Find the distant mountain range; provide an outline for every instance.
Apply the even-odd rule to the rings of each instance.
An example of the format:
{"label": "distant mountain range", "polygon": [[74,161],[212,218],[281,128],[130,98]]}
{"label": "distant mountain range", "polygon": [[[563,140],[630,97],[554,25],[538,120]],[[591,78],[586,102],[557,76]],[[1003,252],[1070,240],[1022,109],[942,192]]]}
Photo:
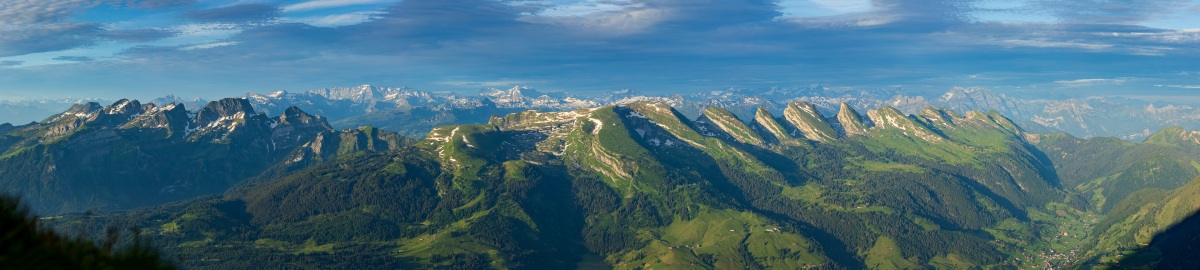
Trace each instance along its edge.
{"label": "distant mountain range", "polygon": [[[1200,129],[1200,108],[1177,104],[1157,104],[1138,100],[1108,97],[1023,99],[995,93],[983,88],[954,88],[937,97],[911,96],[894,89],[853,90],[847,89],[832,89],[820,86],[784,89],[729,89],[663,96],[642,93],[631,90],[620,90],[593,96],[577,96],[559,91],[545,93],[526,87],[514,87],[507,89],[485,88],[475,95],[464,95],[423,91],[406,87],[396,88],[363,85],[355,87],[326,88],[299,93],[281,91],[265,94],[251,93],[244,96],[260,112],[275,116],[292,106],[327,117],[333,127],[344,129],[367,125],[394,131],[409,137],[422,137],[432,128],[440,125],[485,122],[493,115],[502,115],[527,110],[558,111],[644,101],[661,102],[672,106],[685,115],[693,117],[709,106],[723,107],[744,119],[751,119],[761,107],[778,114],[791,102],[800,101],[811,103],[819,110],[828,114],[838,112],[840,103],[846,103],[858,111],[890,105],[907,114],[917,113],[926,106],[946,108],[961,114],[971,110],[987,111],[994,110],[1013,119],[1027,130],[1041,132],[1065,132],[1084,138],[1107,136],[1133,141],[1145,139],[1152,131],[1171,126]],[[24,123],[66,108],[71,103],[42,101],[43,105],[35,106],[29,102],[0,104],[0,110],[13,113],[0,113],[0,122]],[[156,104],[177,103],[196,110],[208,101],[168,96],[152,100]]]}
{"label": "distant mountain range", "polygon": [[[80,104],[41,123],[0,127],[4,152],[0,159],[0,187],[25,196],[40,213],[69,213],[98,208],[97,213],[58,215],[45,221],[60,230],[94,236],[111,226],[134,226],[184,267],[197,269],[262,268],[496,268],[553,269],[587,267],[678,269],[712,268],[1056,268],[1110,265],[1200,207],[1190,194],[1200,179],[1200,133],[1173,126],[1152,134],[1142,143],[1031,132],[997,110],[964,112],[927,106],[910,115],[891,105],[861,111],[845,99],[823,98],[820,102],[837,102],[831,114],[823,103],[797,101],[780,104],[778,113],[760,104],[747,119],[721,106],[705,106],[693,118],[666,102],[689,104],[687,98],[616,94],[606,102],[619,104],[552,112],[526,111],[488,117],[487,122],[437,126],[418,142],[369,126],[334,131],[323,118],[289,106],[276,118],[255,109],[251,99],[235,98],[210,102],[194,112],[179,104],[152,105],[124,99],[107,106]],[[529,106],[510,95],[520,88],[454,110]],[[980,95],[982,90],[958,89],[961,94]],[[266,100],[284,100],[285,92]]]}
{"label": "distant mountain range", "polygon": [[115,100],[87,98],[80,99],[68,98],[63,99],[34,99],[11,101],[0,100],[0,124],[7,123],[16,125],[45,120],[46,117],[62,111],[76,104],[90,102],[110,103]]}
{"label": "distant mountain range", "polygon": [[342,128],[369,125],[397,131],[408,136],[420,137],[431,128],[438,125],[481,122],[491,115],[502,115],[523,110],[562,111],[589,107],[645,101],[662,102],[680,110],[684,115],[695,117],[709,105],[724,108],[745,119],[751,119],[761,106],[774,113],[781,113],[788,103],[798,101],[809,102],[824,113],[838,112],[841,102],[859,110],[891,105],[906,114],[916,113],[927,106],[946,108],[962,114],[971,110],[988,111],[993,110],[1010,117],[1028,130],[1043,132],[1065,132],[1084,138],[1105,136],[1137,141],[1144,139],[1153,131],[1170,126],[1200,128],[1200,108],[1183,105],[1156,105],[1140,100],[1099,97],[1064,99],[1023,99],[995,93],[983,88],[955,88],[937,97],[907,96],[896,90],[836,90],[818,86],[794,89],[774,89],[758,90],[732,89],[667,96],[651,95],[629,90],[616,91],[592,97],[576,97],[563,92],[542,93],[525,87],[515,87],[508,89],[485,89],[475,96],[461,96],[420,91],[408,88],[387,88],[364,85],[357,87],[322,89],[299,94],[278,92],[266,95],[256,94],[246,95],[255,106],[269,113],[292,105],[330,117],[332,125]]}
{"label": "distant mountain range", "polygon": [[0,124],[0,189],[22,195],[34,210],[41,213],[75,212],[93,209],[126,209],[222,192],[232,186],[275,167],[282,171],[353,149],[383,150],[396,147],[408,139],[374,130],[333,130],[323,117],[312,115],[294,107],[283,110],[279,116],[272,117],[256,112],[248,100],[231,98],[210,102],[196,110],[187,110],[186,105],[171,103],[159,105],[123,99],[105,107],[93,102],[78,104],[41,122],[17,126]]}

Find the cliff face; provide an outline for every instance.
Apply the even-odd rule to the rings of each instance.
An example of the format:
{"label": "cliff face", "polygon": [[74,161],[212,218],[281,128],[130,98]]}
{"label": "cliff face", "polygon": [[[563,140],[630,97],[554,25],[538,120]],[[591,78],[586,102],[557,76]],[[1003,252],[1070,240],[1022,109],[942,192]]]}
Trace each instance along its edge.
{"label": "cliff face", "polygon": [[784,117],[803,137],[813,141],[822,142],[832,141],[838,139],[838,134],[813,104],[803,102],[797,103],[790,103],[784,111]]}
{"label": "cliff face", "polygon": [[866,134],[870,126],[862,120],[861,115],[847,104],[846,102],[841,103],[837,117],[839,125],[847,136],[862,135]]}

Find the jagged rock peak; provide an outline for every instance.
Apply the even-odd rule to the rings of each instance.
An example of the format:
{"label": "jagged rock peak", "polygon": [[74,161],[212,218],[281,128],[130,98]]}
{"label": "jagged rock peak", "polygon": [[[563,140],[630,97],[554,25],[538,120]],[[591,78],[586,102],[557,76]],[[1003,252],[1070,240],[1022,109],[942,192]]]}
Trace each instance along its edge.
{"label": "jagged rock peak", "polygon": [[185,99],[179,96],[172,94],[166,96],[153,99],[147,103],[154,104],[160,106],[164,106],[167,104],[175,103],[180,105],[185,104],[189,104],[188,109],[199,109],[209,101],[199,98]]}
{"label": "jagged rock peak", "polygon": [[308,91],[307,93],[320,96],[332,100],[352,100],[362,102],[383,99],[392,93],[398,92],[404,89],[387,88],[368,85],[361,85],[354,87],[339,87],[320,89]]}
{"label": "jagged rock peak", "polygon": [[480,96],[488,98],[501,107],[519,107],[523,106],[532,99],[541,96],[541,93],[528,87],[516,86],[506,90],[502,90],[494,88],[484,88],[479,93]]}
{"label": "jagged rock peak", "polygon": [[172,133],[183,131],[189,124],[190,118],[185,105],[171,102],[160,107],[153,107],[152,103],[143,106],[146,107],[145,112],[133,119],[122,127],[152,128],[166,128]]}
{"label": "jagged rock peak", "polygon": [[96,125],[108,126],[112,127],[125,125],[146,111],[146,109],[151,109],[155,106],[148,104],[144,107],[139,101],[135,100],[121,99],[103,109],[99,114],[94,117],[89,119],[89,123]]}
{"label": "jagged rock peak", "polygon": [[862,116],[845,102],[841,102],[837,118],[843,131],[847,135],[862,135],[866,134],[869,128],[869,125],[863,121]]}
{"label": "jagged rock peak", "polygon": [[255,114],[252,106],[248,100],[244,98],[227,98],[216,101],[213,101],[209,103],[197,113],[197,122],[204,124],[212,122],[224,117],[234,117],[240,113],[244,116],[252,115]]}
{"label": "jagged rock peak", "polygon": [[285,110],[283,114],[279,118],[280,123],[295,124],[306,124],[316,122],[325,122],[324,118],[320,116],[309,114],[305,112],[299,108],[295,106],[291,106]]}
{"label": "jagged rock peak", "polygon": [[310,117],[313,116],[309,114],[303,111],[303,110],[296,106],[291,106],[286,109],[282,115],[284,117]]}
{"label": "jagged rock peak", "polygon": [[952,112],[941,109],[936,108],[932,106],[926,106],[920,113],[921,116],[929,120],[932,124],[940,126],[953,126],[957,118],[960,118]]}
{"label": "jagged rock peak", "polygon": [[513,98],[532,97],[536,97],[542,95],[542,93],[534,89],[524,86],[514,86],[508,89],[504,90],[493,88],[485,88],[480,90],[480,95],[489,96],[500,97]]}
{"label": "jagged rock peak", "polygon": [[795,140],[779,122],[774,117],[765,106],[758,106],[753,123],[755,129],[759,130],[766,141],[773,143],[786,143],[790,144],[795,143]]}
{"label": "jagged rock peak", "polygon": [[64,112],[66,114],[76,114],[83,113],[88,114],[98,112],[104,108],[97,102],[85,102],[87,103],[82,103],[74,105]]}
{"label": "jagged rock peak", "polygon": [[985,88],[973,87],[967,88],[955,86],[940,97],[940,101],[962,100],[966,99],[975,100],[992,100],[1000,97],[1001,96]]}
{"label": "jagged rock peak", "polygon": [[763,117],[772,118],[774,117],[766,107],[767,106],[758,106],[756,110],[755,117],[757,119]]}
{"label": "jagged rock peak", "polygon": [[172,111],[181,110],[187,113],[187,109],[185,104],[173,102],[171,102],[156,108],[160,111]]}
{"label": "jagged rock peak", "polygon": [[736,140],[743,143],[757,145],[762,145],[764,142],[762,138],[735,115],[731,112],[722,108],[710,106],[703,111],[701,116],[701,120],[719,129]]}
{"label": "jagged rock peak", "polygon": [[837,133],[813,104],[806,102],[793,102],[788,105],[784,112],[784,119],[794,126],[806,138],[810,140],[823,142],[837,140]]}
{"label": "jagged rock peak", "polygon": [[939,134],[935,132],[929,127],[922,123],[913,119],[891,106],[884,106],[876,110],[872,110],[868,112],[868,116],[877,128],[888,129],[897,129],[909,136],[917,137],[930,142],[937,142],[945,139]]}
{"label": "jagged rock peak", "polygon": [[104,113],[112,115],[123,114],[121,115],[130,114],[138,114],[143,112],[144,108],[140,102],[136,100],[121,99],[110,105],[104,109]]}
{"label": "jagged rock peak", "polygon": [[87,119],[96,115],[105,108],[96,102],[88,102],[86,103],[80,103],[74,105],[62,113],[47,118],[44,122],[53,122],[67,118],[78,119]]}

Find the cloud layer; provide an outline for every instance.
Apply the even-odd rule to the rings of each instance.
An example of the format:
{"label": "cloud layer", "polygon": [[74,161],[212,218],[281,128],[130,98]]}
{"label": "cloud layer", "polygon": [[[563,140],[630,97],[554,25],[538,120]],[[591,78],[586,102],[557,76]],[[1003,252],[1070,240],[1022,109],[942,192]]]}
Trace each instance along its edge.
{"label": "cloud layer", "polygon": [[[0,67],[0,88],[14,88],[67,92],[76,80],[54,81],[65,76],[90,79],[89,87],[135,95],[157,95],[167,91],[188,95],[231,95],[248,91],[291,90],[366,83],[415,86],[431,90],[471,91],[492,81],[582,92],[633,88],[650,92],[691,91],[730,87],[786,87],[816,83],[865,88],[901,87],[935,92],[954,85],[974,85],[1025,91],[1036,89],[1088,94],[1163,89],[1153,85],[1197,85],[1198,76],[1188,75],[1200,54],[1200,30],[1151,28],[1141,24],[1155,15],[1190,8],[1190,1],[1028,0],[998,8],[981,0],[873,0],[864,12],[862,5],[840,7],[836,15],[791,17],[782,10],[798,3],[763,0],[603,0],[515,1],[487,0],[325,0],[207,5],[190,1],[19,1],[0,5],[0,25],[20,25],[0,28],[0,61],[11,61]],[[100,7],[130,9],[177,18],[167,25],[150,26],[133,23],[108,23],[78,19],[79,12]],[[82,56],[95,61],[58,61],[36,66],[22,56],[59,53],[46,58]],[[1050,19],[1037,22],[1008,20],[1005,14],[1036,14]],[[79,54],[80,49],[124,45],[108,55]],[[826,1],[813,1],[807,6],[830,6]],[[200,32],[228,33],[207,36]]]}

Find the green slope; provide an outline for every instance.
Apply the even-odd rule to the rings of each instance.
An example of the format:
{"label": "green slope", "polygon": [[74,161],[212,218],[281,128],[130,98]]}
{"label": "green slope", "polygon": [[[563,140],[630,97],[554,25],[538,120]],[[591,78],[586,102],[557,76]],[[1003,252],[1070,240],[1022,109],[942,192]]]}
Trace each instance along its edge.
{"label": "green slope", "polygon": [[[763,109],[749,125],[721,109],[709,109],[695,122],[665,104],[644,102],[565,112],[524,112],[493,118],[486,124],[437,127],[416,145],[391,142],[369,127],[315,140],[337,148],[309,147],[301,153],[339,153],[242,187],[219,197],[208,197],[127,213],[56,221],[57,227],[78,229],[105,224],[134,224],[147,229],[168,254],[184,257],[183,266],[198,268],[236,268],[275,262],[267,268],[338,267],[554,269],[595,266],[623,269],[840,268],[1012,268],[1063,267],[1128,247],[1179,220],[1196,207],[1187,180],[1200,175],[1187,142],[1137,144],[1103,139],[1080,139],[1062,135],[1028,134],[996,112],[953,112],[929,107],[917,115],[904,115],[889,107],[869,112],[870,123],[848,114],[829,123],[831,135],[820,140],[800,140]],[[850,124],[845,137],[835,131]]]}

